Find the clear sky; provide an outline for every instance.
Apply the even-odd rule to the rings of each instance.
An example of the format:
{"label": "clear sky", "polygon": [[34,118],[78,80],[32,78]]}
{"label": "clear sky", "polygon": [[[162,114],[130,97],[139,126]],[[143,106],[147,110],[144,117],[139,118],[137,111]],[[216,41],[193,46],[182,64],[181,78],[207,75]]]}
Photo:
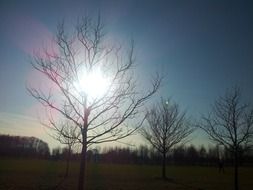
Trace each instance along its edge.
{"label": "clear sky", "polygon": [[[235,85],[240,86],[247,101],[253,102],[253,90],[252,86],[253,76],[253,1],[213,0],[152,0],[106,0],[74,1],[68,0],[60,1],[38,1],[0,0],[0,7],[0,118],[0,133],[4,133],[20,135],[33,135],[48,141],[51,146],[55,145],[45,133],[37,120],[38,103],[26,92],[26,84],[39,79],[33,74],[29,59],[34,49],[38,49],[44,45],[50,43],[49,39],[54,35],[58,21],[64,19],[68,22],[74,22],[79,15],[96,15],[99,11],[105,23],[108,34],[121,41],[126,41],[133,38],[136,43],[137,61],[140,65],[138,73],[151,73],[155,71],[162,71],[167,75],[163,87],[158,96],[171,97],[183,107],[192,117],[197,119],[200,114],[208,111],[212,102],[228,88]],[[206,138],[199,132],[196,136],[203,143]]]}

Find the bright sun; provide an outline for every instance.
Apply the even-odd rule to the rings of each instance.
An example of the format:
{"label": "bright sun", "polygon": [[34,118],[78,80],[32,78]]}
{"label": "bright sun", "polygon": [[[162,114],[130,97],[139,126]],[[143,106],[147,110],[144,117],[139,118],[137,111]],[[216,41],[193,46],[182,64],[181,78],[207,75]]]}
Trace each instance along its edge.
{"label": "bright sun", "polygon": [[79,82],[76,84],[75,85],[77,89],[79,92],[83,92],[87,95],[89,99],[94,99],[102,97],[105,93],[106,91],[109,87],[109,78],[104,76],[100,69],[96,69],[89,72],[81,72],[79,76]]}

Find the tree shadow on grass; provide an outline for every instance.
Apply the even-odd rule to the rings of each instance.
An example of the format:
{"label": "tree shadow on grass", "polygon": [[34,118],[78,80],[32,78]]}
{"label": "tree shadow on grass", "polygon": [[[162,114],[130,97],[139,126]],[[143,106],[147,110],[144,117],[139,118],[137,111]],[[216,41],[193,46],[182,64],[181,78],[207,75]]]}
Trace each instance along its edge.
{"label": "tree shadow on grass", "polygon": [[155,177],[156,180],[159,180],[164,182],[173,184],[177,185],[182,186],[187,189],[203,190],[204,190],[203,188],[190,185],[179,181],[180,180],[174,180],[176,179],[166,177],[165,179],[161,177]]}

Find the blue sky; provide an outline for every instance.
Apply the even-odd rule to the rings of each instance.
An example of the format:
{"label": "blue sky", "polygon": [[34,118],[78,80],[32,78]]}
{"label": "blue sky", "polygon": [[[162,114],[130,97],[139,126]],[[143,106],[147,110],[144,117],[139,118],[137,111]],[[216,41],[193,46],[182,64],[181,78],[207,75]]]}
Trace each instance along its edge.
{"label": "blue sky", "polygon": [[[48,38],[54,35],[57,23],[64,18],[68,22],[74,22],[79,15],[96,15],[99,11],[105,23],[108,34],[117,40],[125,42],[132,38],[135,40],[138,66],[138,74],[145,76],[157,71],[165,73],[166,77],[163,86],[158,96],[171,97],[194,118],[198,119],[199,115],[208,111],[212,102],[229,88],[235,85],[242,87],[244,98],[251,103],[253,99],[252,76],[253,66],[253,3],[249,1],[187,0],[167,1],[155,0],[157,1],[133,0],[123,1],[119,0],[97,1],[12,1],[2,0],[0,4],[0,54],[1,58],[0,65],[0,132],[4,133],[26,135],[34,135],[51,142],[41,129],[37,121],[37,103],[27,92],[25,88],[27,81],[38,80],[32,73],[32,68],[29,62],[29,57],[32,51],[48,43]],[[201,143],[206,139],[201,132],[196,135]]]}

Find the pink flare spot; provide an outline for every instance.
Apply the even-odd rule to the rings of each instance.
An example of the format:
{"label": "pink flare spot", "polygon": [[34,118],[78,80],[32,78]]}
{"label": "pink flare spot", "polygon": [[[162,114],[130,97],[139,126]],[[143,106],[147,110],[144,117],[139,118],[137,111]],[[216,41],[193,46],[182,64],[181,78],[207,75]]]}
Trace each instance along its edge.
{"label": "pink flare spot", "polygon": [[49,92],[54,93],[58,90],[58,88],[55,83],[54,83],[44,74],[34,69],[28,73],[27,80],[26,79],[28,87],[32,87],[38,89],[42,90],[41,91],[49,93]]}
{"label": "pink flare spot", "polygon": [[30,55],[32,55],[36,52],[40,52],[44,49],[47,49],[50,54],[57,54],[58,50],[56,45],[53,41],[53,36],[51,32],[47,29],[47,27],[40,22],[39,21],[27,16],[13,16],[12,20],[9,22],[13,23],[11,24],[12,28],[10,29],[9,30],[9,34],[8,34],[13,43],[15,44],[26,53]]}
{"label": "pink flare spot", "polygon": [[[38,102],[37,102],[30,107],[25,110],[24,111],[25,115],[27,115],[33,118],[37,119],[41,122],[44,123],[48,123],[49,119],[53,119],[56,123],[60,118],[60,113],[55,110],[48,107],[43,106],[43,105]],[[59,106],[58,104],[57,106]]]}

